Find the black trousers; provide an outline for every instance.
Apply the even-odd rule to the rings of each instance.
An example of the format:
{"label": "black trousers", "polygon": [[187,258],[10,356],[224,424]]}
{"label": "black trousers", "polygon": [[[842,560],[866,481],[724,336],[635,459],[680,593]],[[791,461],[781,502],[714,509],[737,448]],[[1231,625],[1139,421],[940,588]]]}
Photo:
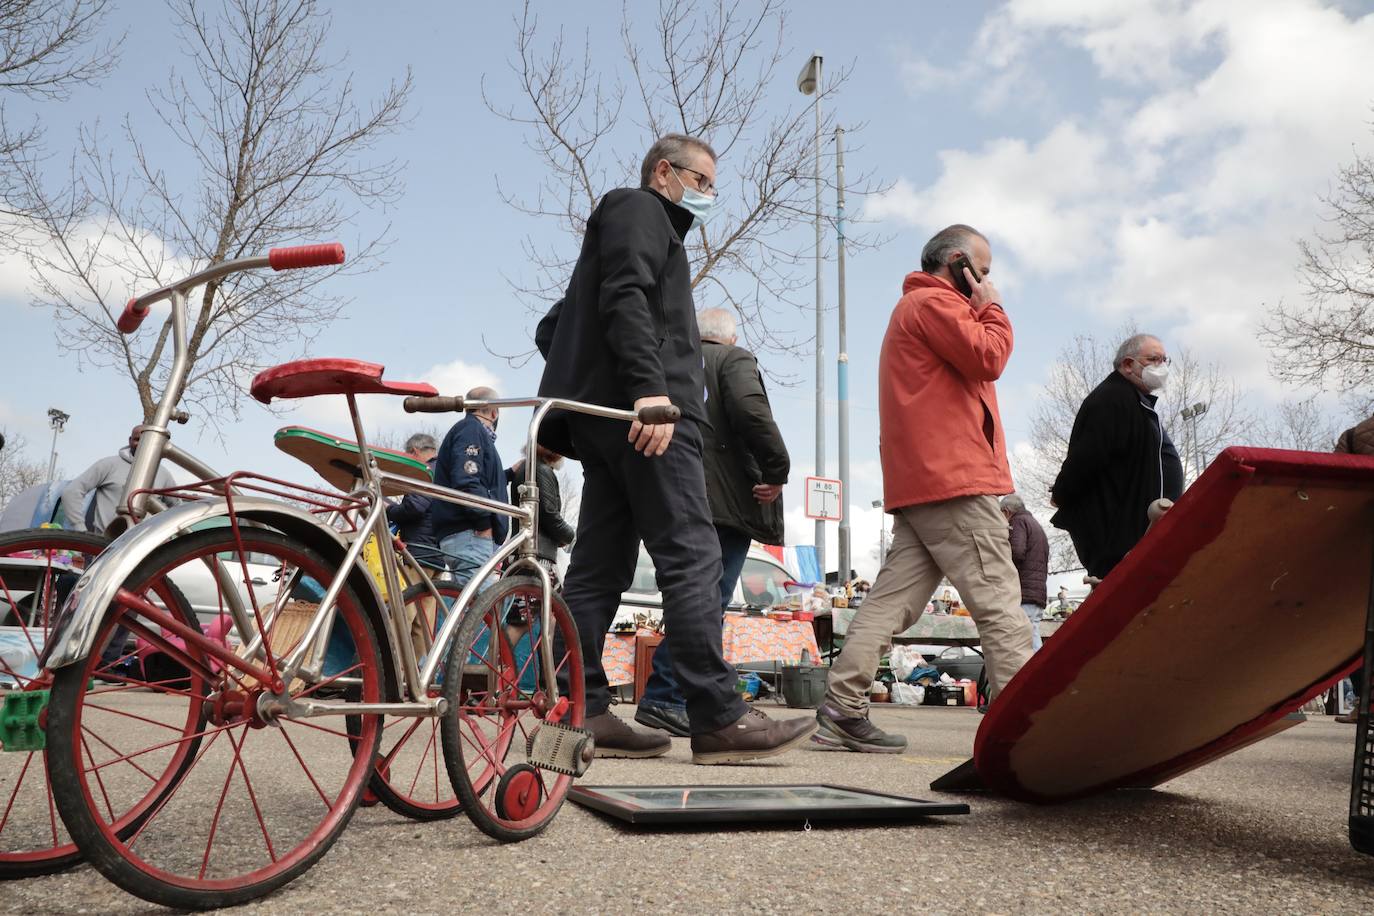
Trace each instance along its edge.
{"label": "black trousers", "polygon": [[607,632],[625,591],[633,581],[641,539],[655,565],[668,630],[673,634],[673,668],[684,695],[693,734],[713,731],[736,721],[748,708],[734,691],[737,674],[723,658],[720,589],[722,565],[718,536],[711,520],[704,478],[701,435],[695,423],[686,419],[678,424],[667,452],[651,459],[636,452],[627,440],[629,428],[624,422],[576,416],[570,419],[573,442],[583,466],[584,478],[578,532],[562,594],[578,627],[583,656],[589,717],[606,712],[611,696],[601,660]]}

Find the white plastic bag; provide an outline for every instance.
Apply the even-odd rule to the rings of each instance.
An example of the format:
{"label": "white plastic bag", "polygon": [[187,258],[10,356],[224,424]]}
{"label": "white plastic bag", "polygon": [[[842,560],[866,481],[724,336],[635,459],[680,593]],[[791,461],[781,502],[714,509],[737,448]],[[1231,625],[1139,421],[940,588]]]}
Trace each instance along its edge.
{"label": "white plastic bag", "polygon": [[898,681],[905,681],[913,671],[926,666],[925,660],[914,647],[897,645],[893,647],[889,656],[889,663],[894,675]]}
{"label": "white plastic bag", "polygon": [[902,705],[921,705],[924,700],[924,687],[898,681],[890,685],[891,703]]}

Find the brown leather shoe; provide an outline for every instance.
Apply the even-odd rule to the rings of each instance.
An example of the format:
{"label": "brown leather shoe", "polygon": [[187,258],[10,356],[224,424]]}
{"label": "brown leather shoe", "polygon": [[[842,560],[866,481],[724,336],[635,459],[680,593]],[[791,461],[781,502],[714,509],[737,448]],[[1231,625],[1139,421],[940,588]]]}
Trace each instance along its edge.
{"label": "brown leather shoe", "polygon": [[812,716],[773,720],[760,711],[751,707],[749,711],[733,723],[714,732],[691,736],[692,763],[706,765],[739,763],[779,755],[805,742],[817,730],[818,724]]}
{"label": "brown leather shoe", "polygon": [[600,715],[588,718],[583,722],[583,727],[591,731],[595,740],[595,756],[599,758],[649,758],[663,755],[672,747],[669,736],[634,729],[609,711]]}
{"label": "brown leather shoe", "polygon": [[1358,724],[1358,712],[1353,710],[1347,713],[1338,715],[1333,718],[1336,723],[1347,724]]}

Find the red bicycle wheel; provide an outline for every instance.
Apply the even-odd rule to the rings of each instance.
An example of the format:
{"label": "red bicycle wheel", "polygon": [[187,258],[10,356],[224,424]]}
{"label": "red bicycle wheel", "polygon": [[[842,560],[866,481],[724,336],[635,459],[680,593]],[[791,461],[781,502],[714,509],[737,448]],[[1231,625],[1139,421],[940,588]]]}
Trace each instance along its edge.
{"label": "red bicycle wheel", "polygon": [[[103,535],[41,527],[0,535],[0,648],[0,694],[49,689],[51,677],[37,669],[37,660],[59,610],[84,568],[110,543]],[[47,775],[45,751],[14,747],[0,754],[0,879],[31,877],[61,870],[81,861],[81,855],[58,816]],[[137,667],[137,659],[120,649],[108,658],[98,673],[105,679],[103,690],[117,693],[127,670]],[[184,757],[167,756],[161,777],[151,782],[149,797],[129,807],[123,829],[130,829],[137,815],[151,805],[159,785],[168,784]],[[174,610],[179,619],[190,620],[188,610],[173,586],[159,585],[161,604]],[[110,736],[94,732],[85,739],[98,744]],[[12,743],[32,744],[16,734]]]}
{"label": "red bicycle wheel", "polygon": [[[137,681],[140,690],[108,698],[92,680],[100,668],[98,654],[55,672],[47,733],[49,773],[58,810],[76,844],[99,871],[127,891],[155,903],[188,909],[239,904],[271,892],[307,870],[329,849],[351,817],[371,769],[380,730],[377,715],[360,716],[357,734],[349,735],[341,715],[294,719],[290,703],[342,692],[365,702],[380,702],[383,691],[380,657],[370,620],[350,587],[342,588],[320,682],[283,684],[286,703],[277,703],[270,690],[281,660],[300,643],[315,612],[313,585],[327,588],[337,571],[315,551],[276,533],[260,529],[219,528],[184,535],[159,548],[130,576],[102,620],[96,644],[100,648],[121,626],[159,648],[187,674]],[[262,634],[256,677],[215,656],[235,650],[190,630],[178,634],[156,607],[137,599],[146,583],[166,580],[211,593],[208,604],[228,607],[226,588],[238,590]],[[119,828],[130,806],[149,794],[138,787],[164,756],[182,753],[189,747],[197,748],[172,785],[125,835]],[[123,728],[118,740],[94,745],[86,736],[115,722]],[[185,688],[188,680],[206,684],[203,696]],[[353,742],[358,752],[349,756],[340,739]]]}
{"label": "red bicycle wheel", "polygon": [[[368,788],[369,793],[391,810],[411,819],[425,821],[450,818],[460,813],[461,805],[443,764],[439,718],[387,716],[384,720],[376,764]],[[437,600],[424,584],[414,585],[404,593],[403,599],[412,623],[409,635],[417,657],[422,660],[433,648],[435,633],[461,594],[461,587],[451,582],[435,582],[441,601]],[[430,696],[438,696],[443,687],[437,684],[429,689]],[[350,731],[355,727],[356,717],[349,717]]]}
{"label": "red bicycle wheel", "polygon": [[449,706],[441,727],[447,769],[464,810],[481,831],[503,842],[523,840],[544,831],[562,804],[573,777],[531,767],[526,756],[527,741],[554,707],[542,676],[540,657],[546,639],[553,639],[556,673],[569,684],[561,696],[569,702],[561,722],[580,728],[586,711],[582,659],[575,625],[561,597],[555,591],[550,611],[554,633],[543,633],[540,625],[542,597],[539,580],[529,577],[510,577],[481,592],[466,611],[450,648],[443,687]]}

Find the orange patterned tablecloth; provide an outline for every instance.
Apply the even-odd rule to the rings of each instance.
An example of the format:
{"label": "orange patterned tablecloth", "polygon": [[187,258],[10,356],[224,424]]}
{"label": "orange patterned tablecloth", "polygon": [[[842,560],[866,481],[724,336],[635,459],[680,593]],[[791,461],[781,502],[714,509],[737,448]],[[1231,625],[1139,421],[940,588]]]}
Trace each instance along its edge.
{"label": "orange patterned tablecloth", "polygon": [[[723,650],[726,661],[735,664],[775,661],[790,664],[799,663],[804,649],[815,662],[820,655],[812,623],[807,621],[781,621],[758,617],[748,617],[730,614],[726,616],[723,631]],[[606,638],[602,661],[610,685],[634,683],[634,635],[609,633]]]}

